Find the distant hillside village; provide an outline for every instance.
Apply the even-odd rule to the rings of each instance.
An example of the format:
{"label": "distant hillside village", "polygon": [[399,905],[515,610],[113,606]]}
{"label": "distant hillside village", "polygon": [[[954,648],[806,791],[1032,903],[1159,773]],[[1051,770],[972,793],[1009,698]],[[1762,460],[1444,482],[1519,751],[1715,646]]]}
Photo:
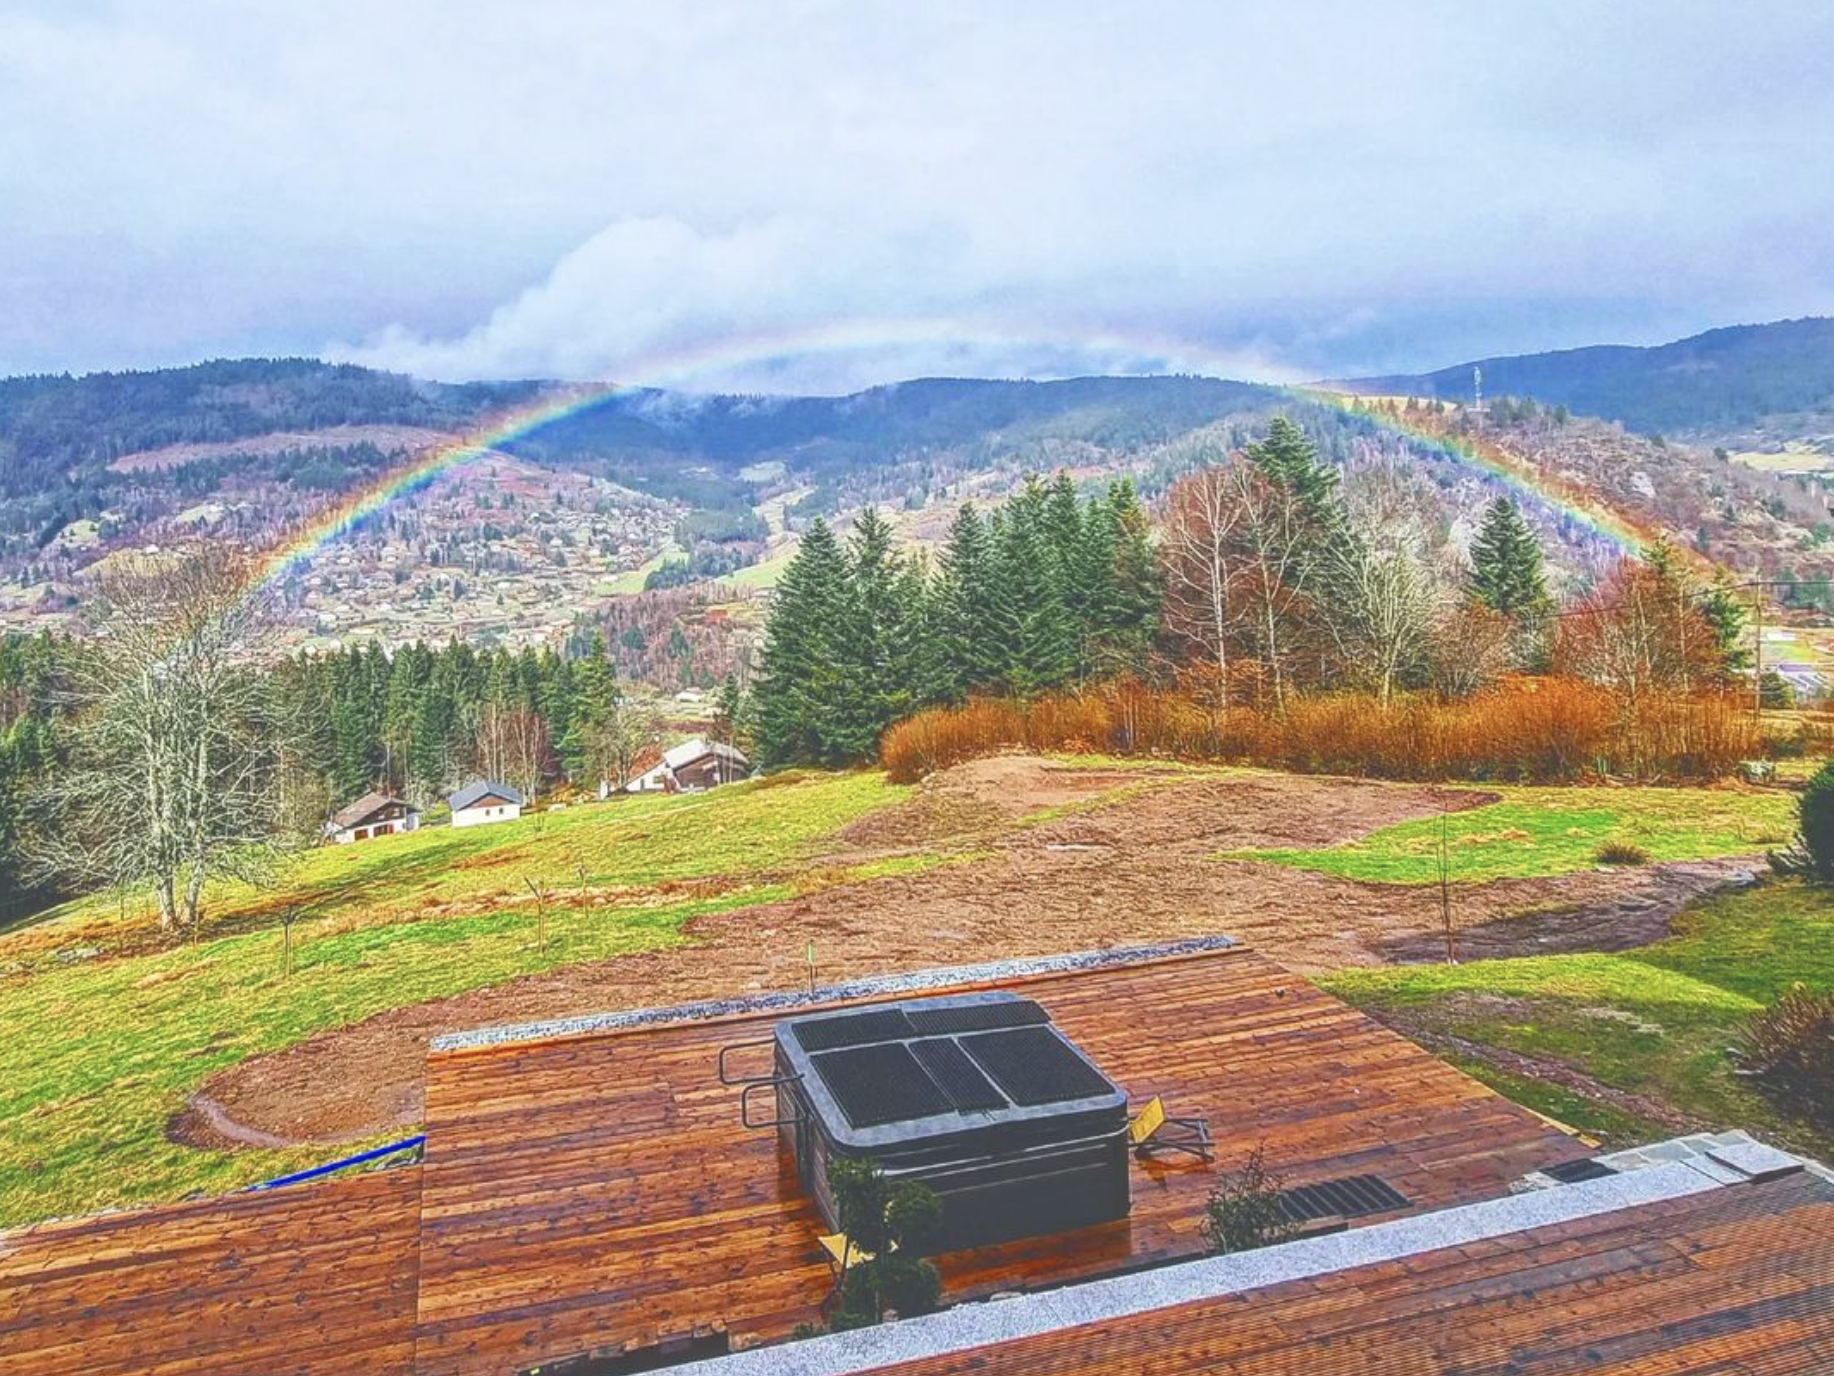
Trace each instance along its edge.
{"label": "distant hillside village", "polygon": [[[697,736],[665,750],[653,765],[619,782],[600,780],[596,799],[603,801],[627,794],[699,792],[750,777],[753,771],[746,754],[732,745]],[[335,844],[348,844],[421,830],[425,812],[405,799],[374,790],[332,815],[324,825],[324,841]],[[451,827],[460,828],[515,821],[534,800],[510,785],[481,778],[472,780],[443,799]],[[548,810],[565,809],[567,802],[552,802]]]}

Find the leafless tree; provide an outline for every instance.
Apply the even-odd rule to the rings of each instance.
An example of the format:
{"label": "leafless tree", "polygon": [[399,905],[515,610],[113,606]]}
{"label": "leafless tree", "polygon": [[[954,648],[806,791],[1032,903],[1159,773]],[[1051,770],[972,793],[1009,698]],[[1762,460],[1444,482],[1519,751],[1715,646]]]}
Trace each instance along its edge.
{"label": "leafless tree", "polygon": [[660,719],[653,709],[646,707],[627,695],[620,695],[601,723],[589,732],[586,744],[589,770],[616,790],[629,780],[639,755],[659,738],[661,727]]}
{"label": "leafless tree", "polygon": [[285,843],[280,779],[291,727],[279,716],[260,669],[273,627],[266,596],[249,590],[249,571],[239,555],[207,547],[179,559],[135,561],[105,574],[98,587],[95,635],[73,659],[70,690],[75,727],[72,762],[36,801],[45,816],[33,862],[41,872],[72,886],[152,888],[163,929],[196,932],[207,882],[219,876],[259,881],[269,874]]}
{"label": "leafless tree", "polygon": [[1247,578],[1246,555],[1237,537],[1245,518],[1237,461],[1202,468],[1176,483],[1170,493],[1160,549],[1166,583],[1163,620],[1167,633],[1193,657],[1214,668],[1222,707],[1228,706],[1231,641],[1240,635],[1245,596],[1240,585]]}
{"label": "leafless tree", "polygon": [[522,704],[486,702],[480,711],[477,744],[479,769],[485,777],[508,784],[532,798],[539,790],[551,751],[548,728],[540,715]]}
{"label": "leafless tree", "polygon": [[1326,619],[1345,675],[1372,691],[1386,704],[1406,673],[1420,662],[1433,624],[1436,599],[1432,583],[1422,562],[1407,548],[1378,548],[1359,538],[1340,542],[1328,552],[1331,594]]}
{"label": "leafless tree", "polygon": [[1468,697],[1488,687],[1509,670],[1517,657],[1515,648],[1518,632],[1514,622],[1508,617],[1474,601],[1464,598],[1442,612],[1434,621],[1425,648],[1428,676],[1432,689],[1448,700]]}
{"label": "leafless tree", "polygon": [[1342,675],[1375,693],[1384,703],[1423,662],[1434,625],[1456,581],[1437,574],[1429,559],[1438,516],[1436,506],[1411,478],[1389,464],[1361,471],[1345,490],[1343,529],[1322,550],[1319,576],[1326,594],[1318,599]]}
{"label": "leafless tree", "polygon": [[1302,640],[1309,611],[1308,584],[1312,575],[1308,541],[1310,520],[1302,501],[1289,485],[1272,481],[1252,463],[1235,461],[1226,468],[1229,495],[1239,510],[1237,526],[1244,576],[1238,580],[1243,591],[1246,614],[1256,652],[1271,685],[1276,709],[1282,708],[1294,686],[1293,661]]}

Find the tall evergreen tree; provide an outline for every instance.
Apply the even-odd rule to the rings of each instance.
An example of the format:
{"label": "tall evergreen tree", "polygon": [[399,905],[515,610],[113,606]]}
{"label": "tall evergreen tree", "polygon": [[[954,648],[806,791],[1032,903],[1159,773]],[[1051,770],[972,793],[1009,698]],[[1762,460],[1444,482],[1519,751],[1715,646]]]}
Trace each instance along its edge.
{"label": "tall evergreen tree", "polygon": [[844,734],[856,711],[851,702],[856,691],[841,653],[841,642],[853,626],[847,556],[825,520],[818,517],[804,534],[776,589],[761,655],[760,675],[754,686],[755,734],[760,764],[766,768],[851,762],[837,748],[837,737]]}
{"label": "tall evergreen tree", "polygon": [[1275,416],[1270,423],[1267,434],[1259,443],[1249,446],[1245,452],[1271,479],[1285,486],[1299,498],[1308,516],[1322,535],[1341,523],[1341,515],[1336,503],[1339,481],[1337,470],[1320,459],[1313,443],[1299,426],[1284,416]]}
{"label": "tall evergreen tree", "polygon": [[585,654],[573,664],[571,676],[571,698],[568,729],[559,744],[562,761],[569,778],[577,785],[594,785],[605,775],[603,737],[616,710],[619,695],[603,634],[595,630],[588,641]]}
{"label": "tall evergreen tree", "polygon": [[1108,532],[1110,552],[1102,590],[1097,636],[1103,668],[1124,672],[1139,672],[1145,669],[1147,653],[1157,633],[1163,601],[1162,574],[1153,541],[1151,520],[1128,478],[1122,478],[1111,486],[1100,517]]}
{"label": "tall evergreen tree", "polygon": [[1006,661],[1002,687],[1023,696],[1057,686],[1073,676],[1077,666],[1077,636],[1063,602],[1062,589],[1042,529],[1042,508],[1033,503],[1010,513],[999,525],[1000,541],[996,563],[998,581],[1004,593],[1000,601]]}
{"label": "tall evergreen tree", "polygon": [[1496,611],[1515,618],[1537,618],[1551,605],[1544,578],[1542,551],[1538,542],[1511,498],[1499,497],[1487,509],[1472,551],[1471,594],[1476,600]]}
{"label": "tall evergreen tree", "polygon": [[963,503],[952,525],[943,556],[937,596],[937,618],[942,648],[941,672],[949,697],[960,697],[998,684],[1008,665],[1008,648],[1000,633],[1005,619],[995,551],[987,523],[971,503]]}
{"label": "tall evergreen tree", "polygon": [[1723,671],[1729,674],[1749,670],[1752,662],[1751,651],[1742,643],[1748,616],[1746,608],[1734,589],[1729,575],[1722,569],[1700,600],[1701,611],[1711,629]]}

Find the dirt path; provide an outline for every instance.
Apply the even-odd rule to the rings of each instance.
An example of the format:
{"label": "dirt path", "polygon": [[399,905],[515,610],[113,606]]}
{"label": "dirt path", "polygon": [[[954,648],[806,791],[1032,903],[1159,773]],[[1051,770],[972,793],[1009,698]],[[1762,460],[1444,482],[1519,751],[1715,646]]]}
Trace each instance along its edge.
{"label": "dirt path", "polygon": [[[831,861],[951,847],[989,850],[984,859],[913,875],[823,889],[801,898],[704,919],[690,926],[691,945],[577,966],[383,1014],[232,1068],[208,1082],[196,1106],[171,1124],[175,1139],[210,1146],[238,1146],[254,1134],[293,1142],[349,1140],[421,1120],[424,1050],[431,1036],[450,1030],[617,1008],[651,1006],[799,985],[808,978],[804,955],[812,942],[822,982],[873,973],[1227,932],[1301,972],[1436,957],[1443,948],[1438,894],[1430,889],[1367,885],[1275,866],[1210,859],[1218,851],[1267,846],[1326,846],[1401,821],[1487,801],[1472,791],[1278,775],[1203,776],[1141,770],[1087,770],[1011,756],[967,765],[932,780],[909,803],[851,827]],[[1655,937],[1685,901],[1730,879],[1743,865],[1721,862],[1493,883],[1459,891],[1454,913],[1467,957],[1637,944]],[[1053,820],[1014,826],[1043,809],[1066,809]]]}

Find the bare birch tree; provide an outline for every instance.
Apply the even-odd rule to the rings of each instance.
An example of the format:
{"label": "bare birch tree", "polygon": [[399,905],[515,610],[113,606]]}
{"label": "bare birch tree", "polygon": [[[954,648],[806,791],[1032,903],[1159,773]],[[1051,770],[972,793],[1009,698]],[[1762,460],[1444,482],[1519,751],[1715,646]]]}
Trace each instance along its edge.
{"label": "bare birch tree", "polygon": [[1207,467],[1179,480],[1171,489],[1160,550],[1165,574],[1165,598],[1162,616],[1166,632],[1190,654],[1216,670],[1220,706],[1228,707],[1232,639],[1240,635],[1244,596],[1239,584],[1246,578],[1246,557],[1237,537],[1246,516],[1239,489],[1239,460]]}
{"label": "bare birch tree", "polygon": [[1303,500],[1289,485],[1272,481],[1254,465],[1238,462],[1227,467],[1229,493],[1239,508],[1238,530],[1245,576],[1241,581],[1247,605],[1245,609],[1258,656],[1270,680],[1276,709],[1282,709],[1294,687],[1292,661],[1297,651],[1308,606],[1308,582],[1312,574],[1308,543],[1310,519]]}
{"label": "bare birch tree", "polygon": [[519,703],[486,702],[480,711],[477,741],[478,761],[481,773],[487,778],[509,784],[531,798],[535,795],[545,774],[551,750],[548,728],[538,713]]}
{"label": "bare birch tree", "polygon": [[95,636],[73,657],[70,693],[74,733],[72,762],[36,801],[44,818],[33,864],[71,887],[151,888],[164,930],[195,932],[207,883],[217,876],[259,880],[269,873],[282,845],[281,763],[289,734],[260,671],[272,626],[265,597],[250,593],[242,559],[208,548],[173,562],[140,560],[104,575],[98,588]]}
{"label": "bare birch tree", "polygon": [[1364,469],[1345,485],[1343,526],[1321,552],[1319,601],[1341,675],[1371,691],[1385,704],[1425,662],[1435,624],[1452,600],[1448,592],[1458,581],[1428,561],[1440,518],[1438,500],[1415,476],[1390,464]]}

